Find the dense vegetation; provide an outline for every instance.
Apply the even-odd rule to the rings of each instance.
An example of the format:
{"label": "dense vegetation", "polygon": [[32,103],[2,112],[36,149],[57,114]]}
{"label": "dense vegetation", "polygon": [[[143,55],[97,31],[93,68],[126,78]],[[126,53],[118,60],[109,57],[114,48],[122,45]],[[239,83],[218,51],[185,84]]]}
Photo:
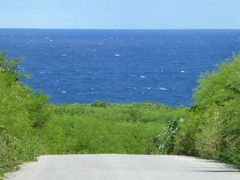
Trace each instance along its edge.
{"label": "dense vegetation", "polygon": [[98,101],[88,105],[73,104],[71,105],[53,105],[48,103],[48,98],[41,93],[35,92],[29,87],[21,83],[18,79],[24,76],[19,72],[17,67],[18,61],[13,59],[6,60],[4,53],[0,57],[0,177],[4,172],[12,170],[23,162],[32,160],[37,156],[41,154],[94,153],[117,153],[140,154],[157,154],[161,153],[174,154],[182,154],[214,159],[231,163],[240,166],[240,67],[240,55],[218,66],[217,70],[211,73],[204,74],[199,81],[199,85],[194,94],[195,101],[191,108],[174,108],[152,103],[130,104],[112,104]]}
{"label": "dense vegetation", "polygon": [[50,149],[49,150],[50,153],[109,153],[146,154],[154,154],[158,152],[157,144],[155,144],[155,138],[161,131],[164,127],[166,122],[181,115],[184,110],[181,109],[169,108],[156,104],[145,103],[139,104],[109,104],[97,102],[91,105],[51,105],[54,115],[45,128],[45,134],[47,135]]}
{"label": "dense vegetation", "polygon": [[23,76],[17,71],[17,67],[18,61],[13,59],[6,61],[5,58],[5,54],[0,55],[0,176],[6,171],[11,169],[21,163],[25,161],[31,160],[35,157],[40,153],[45,153],[45,148],[42,142],[41,133],[43,125],[49,118],[47,107],[47,97],[39,93],[33,92],[33,90],[26,86],[20,83],[18,79]]}
{"label": "dense vegetation", "polygon": [[214,72],[204,74],[199,81],[199,86],[194,94],[195,102],[186,114],[184,118],[179,121],[174,128],[176,130],[174,136],[171,141],[172,146],[171,148],[171,152],[177,154],[184,154],[198,156],[205,158],[209,158],[231,163],[240,166],[240,55],[238,55],[233,58],[218,66]]}

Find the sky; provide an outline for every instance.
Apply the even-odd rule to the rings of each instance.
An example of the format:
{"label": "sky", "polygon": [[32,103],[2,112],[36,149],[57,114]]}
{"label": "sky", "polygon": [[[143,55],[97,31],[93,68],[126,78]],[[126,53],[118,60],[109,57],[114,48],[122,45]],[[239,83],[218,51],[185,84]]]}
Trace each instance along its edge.
{"label": "sky", "polygon": [[240,7],[240,0],[0,0],[1,9],[0,12],[0,28],[47,28],[70,29],[240,29],[240,15],[239,11]]}

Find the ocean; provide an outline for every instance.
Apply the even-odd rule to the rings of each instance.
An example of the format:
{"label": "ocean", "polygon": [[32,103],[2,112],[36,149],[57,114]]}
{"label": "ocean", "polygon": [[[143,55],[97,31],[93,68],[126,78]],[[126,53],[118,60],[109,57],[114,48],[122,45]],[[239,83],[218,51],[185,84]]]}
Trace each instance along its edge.
{"label": "ocean", "polygon": [[32,78],[28,79],[22,79],[22,81],[37,90],[41,90],[50,96],[50,102],[55,103],[89,103],[98,100],[117,103],[144,102],[155,102],[175,106],[183,105],[188,107],[193,102],[192,95],[197,86],[197,81],[201,74],[215,69],[217,64],[236,53],[240,51],[240,30],[55,30],[33,29],[0,29],[0,51],[6,50],[9,52],[8,57],[24,56],[20,68],[27,73],[32,74]]}

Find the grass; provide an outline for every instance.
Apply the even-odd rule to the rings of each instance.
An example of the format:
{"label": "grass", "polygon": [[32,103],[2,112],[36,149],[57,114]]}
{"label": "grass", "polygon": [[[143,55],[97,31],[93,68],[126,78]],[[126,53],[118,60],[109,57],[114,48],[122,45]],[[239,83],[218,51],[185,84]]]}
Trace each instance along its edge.
{"label": "grass", "polygon": [[161,131],[168,120],[177,116],[179,110],[172,108],[168,108],[160,105],[148,103],[143,103],[141,104],[109,104],[105,107],[99,107],[88,105],[51,105],[52,110],[55,112],[51,121],[49,121],[45,129],[45,134],[49,137],[49,152],[54,154],[65,153],[112,153],[135,154],[153,154],[158,153],[158,148],[154,143],[154,139]]}

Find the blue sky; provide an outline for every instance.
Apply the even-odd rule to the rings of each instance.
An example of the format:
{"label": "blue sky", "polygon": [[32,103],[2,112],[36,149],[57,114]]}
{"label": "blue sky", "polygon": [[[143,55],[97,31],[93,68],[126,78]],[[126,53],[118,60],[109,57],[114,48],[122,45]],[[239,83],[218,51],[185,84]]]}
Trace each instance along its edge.
{"label": "blue sky", "polygon": [[239,11],[240,7],[240,0],[0,0],[1,7],[0,14],[0,28],[66,28],[89,29],[240,29],[240,15]]}

